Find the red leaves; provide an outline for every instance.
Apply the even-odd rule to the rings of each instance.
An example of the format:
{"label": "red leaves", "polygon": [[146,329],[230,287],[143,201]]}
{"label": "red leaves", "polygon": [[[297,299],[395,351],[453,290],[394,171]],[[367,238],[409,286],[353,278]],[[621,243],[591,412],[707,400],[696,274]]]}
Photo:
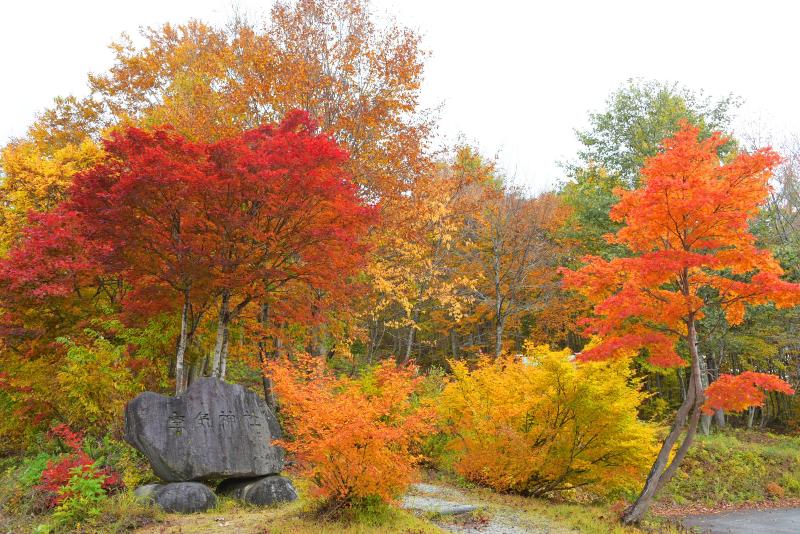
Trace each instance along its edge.
{"label": "red leaves", "polygon": [[578,355],[578,361],[601,361],[633,356],[641,349],[648,349],[648,362],[653,365],[666,368],[686,366],[686,362],[674,351],[674,339],[669,336],[651,331],[645,331],[638,334],[633,333],[610,337],[608,341],[601,342],[596,346],[586,349]]}
{"label": "red leaves", "polygon": [[98,274],[97,266],[87,257],[92,246],[82,235],[78,228],[79,221],[72,211],[59,211],[54,213],[38,214],[30,214],[31,225],[27,228],[23,242],[12,250],[4,261],[0,262],[0,285],[3,289],[4,298],[17,301],[38,300],[51,297],[63,297],[72,293],[76,287],[84,285]]}
{"label": "red leaves", "polygon": [[[345,170],[349,155],[328,136],[320,133],[304,111],[292,111],[281,124],[264,126],[215,143],[192,143],[167,126],[148,130],[129,127],[117,130],[104,143],[108,158],[94,167],[76,175],[67,200],[49,214],[36,216],[24,239],[0,265],[0,285],[5,299],[38,299],[68,296],[102,284],[103,277],[126,281],[132,289],[125,298],[126,315],[151,314],[178,307],[177,295],[187,295],[190,301],[202,305],[223,289],[251,301],[296,280],[327,292],[340,287],[362,262],[365,251],[361,238],[376,218],[377,208],[364,204]],[[308,299],[295,290],[297,297],[293,309],[304,310]]]}
{"label": "red leaves", "polygon": [[[59,490],[68,484],[73,475],[73,470],[79,467],[84,474],[89,471],[95,462],[82,450],[83,436],[79,433],[73,432],[67,425],[62,424],[53,428],[49,435],[53,437],[58,437],[72,452],[67,454],[56,460],[50,460],[41,475],[39,488],[50,495],[49,506],[54,507],[60,504],[71,495],[65,493],[60,493]],[[107,467],[97,471],[98,475],[103,478],[102,486],[106,491],[121,488],[123,484],[119,474]]]}
{"label": "red leaves", "polygon": [[746,371],[737,376],[726,374],[722,374],[717,381],[713,382],[705,391],[705,402],[703,406],[703,412],[709,415],[713,414],[716,410],[721,409],[732,412],[740,412],[750,407],[763,406],[765,398],[765,391],[773,391],[791,395],[795,392],[791,385],[775,375]]}
{"label": "red leaves", "polygon": [[59,424],[52,429],[47,435],[52,438],[55,437],[60,439],[68,448],[74,452],[80,452],[84,439],[82,433],[78,432],[74,432],[65,424]]}

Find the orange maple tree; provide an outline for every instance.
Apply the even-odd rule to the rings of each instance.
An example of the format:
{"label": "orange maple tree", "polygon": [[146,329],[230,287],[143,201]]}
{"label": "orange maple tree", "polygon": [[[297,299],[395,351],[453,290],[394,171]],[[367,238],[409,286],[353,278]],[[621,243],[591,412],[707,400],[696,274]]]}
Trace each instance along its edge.
{"label": "orange maple tree", "polygon": [[[603,341],[579,355],[582,360],[601,360],[631,356],[643,352],[652,365],[663,367],[691,366],[691,376],[687,394],[636,503],[626,511],[623,520],[628,523],[640,521],[654,495],[673,475],[693,440],[701,414],[718,409],[735,411],[764,402],[763,390],[793,393],[791,386],[776,376],[753,372],[722,376],[704,392],[697,348],[697,323],[704,315],[705,306],[714,303],[722,308],[730,325],[742,323],[746,306],[772,302],[779,307],[790,307],[800,302],[800,285],[781,280],[782,269],[769,251],[757,248],[755,237],[749,232],[748,223],[768,196],[771,169],[781,160],[769,147],[738,155],[727,162],[720,162],[717,149],[729,140],[718,133],[701,140],[699,129],[684,123],[678,133],[664,141],[663,152],[649,159],[642,170],[642,187],[629,191],[615,191],[621,200],[611,210],[612,219],[624,225],[616,234],[607,236],[608,242],[626,246],[631,256],[608,260],[595,256],[584,257],[585,266],[577,270],[563,270],[565,286],[578,291],[594,304],[594,314],[585,321],[587,334],[599,336]],[[670,455],[685,427],[687,432],[671,463]],[[683,343],[688,348],[689,362],[681,357],[676,348]]]}

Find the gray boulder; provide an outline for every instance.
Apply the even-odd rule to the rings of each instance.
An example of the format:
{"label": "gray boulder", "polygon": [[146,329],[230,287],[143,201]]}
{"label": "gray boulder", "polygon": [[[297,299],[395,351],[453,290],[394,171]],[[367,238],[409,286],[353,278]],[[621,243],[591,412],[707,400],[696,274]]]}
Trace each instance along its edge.
{"label": "gray boulder", "polygon": [[293,501],[298,498],[297,492],[289,479],[276,475],[246,479],[229,479],[222,482],[217,488],[217,494],[226,495],[258,506],[270,505]]}
{"label": "gray boulder", "polygon": [[167,484],[150,484],[137,488],[134,493],[140,499],[156,504],[167,512],[190,513],[202,512],[214,507],[217,502],[217,498],[210,488],[201,483],[195,482],[176,482]]}
{"label": "gray boulder", "polygon": [[151,501],[154,499],[154,492],[164,484],[152,483],[137,487],[134,491],[135,497],[140,500]]}
{"label": "gray boulder", "polygon": [[280,427],[274,414],[256,394],[240,386],[212,378],[200,378],[193,383],[182,396],[169,397],[150,392],[144,392],[128,403],[125,409],[125,426],[124,439],[148,458],[155,474],[162,479],[171,482],[233,477],[253,477],[279,473],[284,465],[284,450],[271,444],[272,440],[281,437]]}

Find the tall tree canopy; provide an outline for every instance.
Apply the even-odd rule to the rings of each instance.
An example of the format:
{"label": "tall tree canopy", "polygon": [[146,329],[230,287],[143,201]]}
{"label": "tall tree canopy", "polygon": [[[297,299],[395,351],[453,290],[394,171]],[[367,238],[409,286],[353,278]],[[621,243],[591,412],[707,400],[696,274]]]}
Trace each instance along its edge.
{"label": "tall tree canopy", "polygon": [[[38,216],[21,241],[0,264],[0,279],[5,308],[17,312],[23,328],[26,309],[15,296],[21,291],[45,300],[104,287],[112,278],[126,290],[124,309],[181,310],[181,329],[177,346],[176,387],[179,392],[185,387],[184,355],[200,320],[212,301],[222,294],[213,373],[224,376],[229,322],[250,304],[256,304],[288,283],[302,283],[330,291],[338,290],[360,265],[366,248],[361,240],[375,216],[375,207],[364,204],[344,167],[348,155],[330,137],[320,134],[304,112],[294,112],[278,126],[266,126],[214,143],[190,142],[169,127],[146,131],[130,127],[114,133],[103,145],[108,157],[101,163],[77,175],[68,196],[52,213]],[[293,299],[285,294],[295,308],[306,309],[302,292]]]}
{"label": "tall tree canopy", "polygon": [[[703,136],[708,136],[714,131],[728,131],[738,100],[732,96],[714,100],[700,91],[695,91],[674,83],[646,80],[630,79],[610,95],[604,110],[589,114],[589,127],[576,133],[580,146],[576,160],[565,165],[569,179],[562,187],[562,199],[573,211],[565,231],[576,247],[586,252],[610,256],[620,254],[620,249],[604,241],[603,234],[617,230],[619,226],[609,218],[609,211],[619,198],[614,193],[615,188],[630,189],[639,186],[641,168],[647,159],[657,154],[663,139],[677,133],[680,121],[686,121],[700,128]],[[732,139],[717,148],[721,155],[730,154],[736,145]]]}

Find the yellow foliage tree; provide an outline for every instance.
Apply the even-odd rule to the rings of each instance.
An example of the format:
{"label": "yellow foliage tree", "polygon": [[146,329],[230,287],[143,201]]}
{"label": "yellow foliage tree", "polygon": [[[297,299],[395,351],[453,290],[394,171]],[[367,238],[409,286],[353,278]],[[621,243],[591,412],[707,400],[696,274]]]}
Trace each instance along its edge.
{"label": "yellow foliage tree", "polygon": [[398,231],[378,233],[375,237],[375,252],[367,269],[376,305],[368,310],[372,323],[383,323],[403,333],[401,362],[406,363],[411,358],[415,335],[426,313],[436,310],[455,323],[461,320],[475,282],[468,272],[458,269],[455,260],[459,250],[464,220],[473,213],[477,204],[476,190],[485,175],[463,172],[464,161],[473,153],[466,147],[459,150],[452,165],[439,164],[433,171],[419,177],[411,193],[390,204],[384,209],[385,216],[396,222]]}
{"label": "yellow foliage tree", "polygon": [[646,396],[638,390],[626,362],[575,364],[567,350],[555,351],[528,343],[524,356],[506,356],[496,359],[483,358],[472,371],[463,362],[451,361],[455,379],[446,386],[441,397],[436,401],[440,427],[453,436],[450,446],[456,451],[455,470],[469,479],[496,489],[538,496],[566,489],[585,487],[598,494],[620,489],[637,487],[646,473],[655,451],[655,427],[637,419],[637,408]]}
{"label": "yellow foliage tree", "polygon": [[60,413],[67,424],[74,428],[81,428],[100,434],[111,431],[120,432],[124,407],[125,403],[144,389],[129,365],[124,345],[114,345],[98,333],[88,330],[86,334],[95,339],[89,344],[78,344],[66,339],[60,340],[68,347],[63,367],[55,373],[55,384],[58,391]]}
{"label": "yellow foliage tree", "polygon": [[3,174],[0,184],[0,252],[7,250],[27,223],[27,216],[30,211],[39,212],[47,212],[64,199],[75,173],[92,166],[102,157],[102,149],[88,137],[77,144],[68,143],[60,147],[54,148],[36,141],[20,141],[10,144],[3,149],[0,158]]}

